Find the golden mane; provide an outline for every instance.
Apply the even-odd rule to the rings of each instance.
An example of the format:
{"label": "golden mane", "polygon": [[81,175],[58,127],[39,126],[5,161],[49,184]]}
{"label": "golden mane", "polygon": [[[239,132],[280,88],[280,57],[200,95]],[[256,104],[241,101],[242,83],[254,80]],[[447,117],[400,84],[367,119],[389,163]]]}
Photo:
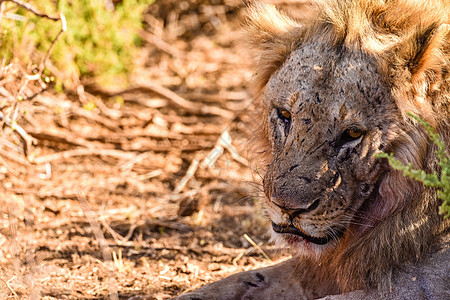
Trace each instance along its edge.
{"label": "golden mane", "polygon": [[[323,0],[318,3],[317,13],[309,23],[296,23],[272,6],[256,4],[249,9],[247,27],[252,38],[254,53],[258,53],[255,66],[256,70],[251,86],[255,99],[255,120],[265,113],[261,98],[271,76],[280,69],[293,51],[305,43],[317,41],[336,49],[343,48],[347,51],[361,51],[374,61],[389,87],[399,109],[403,114],[406,126],[398,135],[396,146],[392,150],[403,163],[411,162],[415,168],[422,168],[429,172],[436,171],[436,156],[425,131],[407,117],[407,112],[412,112],[434,125],[448,146],[450,141],[450,6],[443,1],[383,0]],[[406,262],[416,262],[431,250],[432,245],[448,230],[449,220],[442,220],[437,211],[438,201],[435,190],[424,188],[420,183],[407,179],[399,172],[392,171],[385,175],[379,186],[379,214],[371,217],[382,221],[358,241],[344,241],[336,252],[324,259],[325,272],[336,279],[342,292],[348,291],[368,285],[389,288],[393,266],[399,266]],[[255,124],[253,130],[254,134],[250,142],[259,163],[263,166],[272,159],[271,147],[268,138],[268,121],[263,119]]]}
{"label": "golden mane", "polygon": [[[343,0],[323,0],[317,2],[317,13],[308,24],[299,24],[277,10],[274,6],[256,4],[248,10],[248,27],[253,45],[259,54],[256,64],[256,73],[251,85],[255,96],[260,95],[270,77],[299,45],[312,39],[322,38],[332,47],[344,46],[350,50],[362,51],[375,58],[382,73],[386,75],[386,81],[390,83],[400,109],[406,116],[406,112],[416,113],[435,125],[437,117],[432,108],[433,102],[442,103],[439,99],[432,99],[435,92],[449,88],[444,76],[450,72],[450,5],[443,0],[430,1],[424,0],[363,0],[359,1]],[[448,118],[448,113],[442,116]]]}

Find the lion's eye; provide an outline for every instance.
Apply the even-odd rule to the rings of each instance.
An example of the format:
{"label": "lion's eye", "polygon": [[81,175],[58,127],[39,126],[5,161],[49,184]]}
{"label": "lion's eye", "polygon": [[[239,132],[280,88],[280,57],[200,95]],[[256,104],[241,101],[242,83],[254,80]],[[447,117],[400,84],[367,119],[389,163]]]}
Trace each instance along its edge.
{"label": "lion's eye", "polygon": [[277,109],[276,109],[278,117],[283,123],[284,131],[284,132],[286,136],[289,132],[291,124],[291,113],[288,111],[284,109],[279,108]]}
{"label": "lion's eye", "polygon": [[291,119],[291,113],[289,111],[282,109],[278,109],[277,112],[280,119],[284,121],[284,123],[290,123]]}
{"label": "lion's eye", "polygon": [[291,118],[291,114],[287,111],[286,110],[282,110],[281,113],[282,114],[284,118],[289,119]]}
{"label": "lion's eye", "polygon": [[343,138],[344,141],[350,141],[358,139],[362,136],[363,133],[362,130],[356,128],[352,128],[344,131]]}

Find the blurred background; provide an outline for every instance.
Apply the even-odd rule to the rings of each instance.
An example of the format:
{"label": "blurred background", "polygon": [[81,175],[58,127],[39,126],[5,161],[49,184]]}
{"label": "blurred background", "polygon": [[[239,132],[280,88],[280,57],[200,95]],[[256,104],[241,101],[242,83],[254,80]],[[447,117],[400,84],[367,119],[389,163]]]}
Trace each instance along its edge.
{"label": "blurred background", "polygon": [[[252,53],[248,51],[242,27],[244,0],[56,0],[24,1],[0,1],[0,299],[126,299],[134,295],[148,295],[148,299],[166,299],[237,272],[270,265],[288,257],[269,242],[268,226],[262,210],[258,171],[250,169],[246,154],[251,98],[246,87],[252,75]],[[272,1],[297,19],[306,18],[313,8],[308,0]]]}

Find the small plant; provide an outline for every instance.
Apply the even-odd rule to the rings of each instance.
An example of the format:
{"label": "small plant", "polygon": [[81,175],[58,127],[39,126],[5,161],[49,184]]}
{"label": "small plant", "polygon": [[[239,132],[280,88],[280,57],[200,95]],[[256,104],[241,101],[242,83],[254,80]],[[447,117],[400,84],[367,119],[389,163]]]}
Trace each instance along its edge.
{"label": "small plant", "polygon": [[439,147],[436,153],[439,161],[439,166],[441,167],[440,174],[436,172],[429,174],[422,170],[417,170],[412,168],[411,163],[404,165],[391,154],[383,153],[377,154],[376,157],[381,158],[387,158],[390,164],[394,169],[402,171],[404,176],[406,176],[421,182],[426,186],[438,188],[438,198],[444,201],[440,207],[440,214],[443,214],[445,218],[450,217],[450,158],[445,149],[445,144],[441,139],[439,135],[430,124],[415,115],[408,113],[408,115],[418,121],[428,132],[432,141]]}
{"label": "small plant", "polygon": [[[56,68],[59,79],[70,87],[74,78],[85,77],[95,77],[99,83],[115,85],[119,82],[126,82],[126,78],[132,69],[134,60],[141,42],[137,32],[142,29],[142,17],[144,9],[155,0],[126,0],[120,1],[88,0],[71,1],[67,0],[42,0],[30,2],[39,10],[56,16],[60,13],[64,14],[67,21],[67,30],[55,46],[51,55],[51,61]],[[5,2],[5,9],[0,36],[0,57],[5,59],[7,64],[11,59],[18,59],[26,64],[32,64],[39,60],[43,53],[50,45],[60,29],[55,23],[32,14],[22,7],[9,2]],[[110,7],[104,3],[110,3]],[[112,3],[117,3],[114,7]]]}

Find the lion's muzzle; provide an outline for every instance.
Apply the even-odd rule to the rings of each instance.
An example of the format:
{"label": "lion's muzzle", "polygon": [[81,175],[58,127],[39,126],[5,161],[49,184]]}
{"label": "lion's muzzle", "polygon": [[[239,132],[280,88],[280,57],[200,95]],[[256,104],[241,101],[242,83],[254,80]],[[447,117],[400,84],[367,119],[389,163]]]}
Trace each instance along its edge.
{"label": "lion's muzzle", "polygon": [[309,242],[319,245],[323,245],[326,244],[332,240],[337,237],[330,234],[326,236],[322,237],[314,237],[309,235],[292,225],[285,226],[281,226],[272,222],[272,227],[275,232],[280,233],[284,233],[293,234],[301,237]]}

